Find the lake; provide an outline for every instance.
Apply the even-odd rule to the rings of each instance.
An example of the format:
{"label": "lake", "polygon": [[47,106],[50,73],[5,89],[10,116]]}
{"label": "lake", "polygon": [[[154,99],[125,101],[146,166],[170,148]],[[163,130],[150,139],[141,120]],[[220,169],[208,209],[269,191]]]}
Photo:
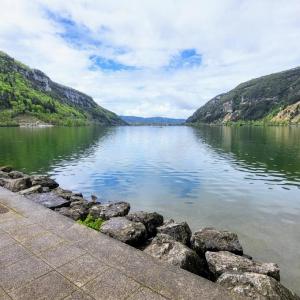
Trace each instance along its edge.
{"label": "lake", "polygon": [[181,221],[186,220],[193,230],[206,226],[214,226],[221,229],[228,229],[238,233],[245,252],[260,260],[277,262],[281,267],[282,283],[300,294],[300,127],[216,127],[206,126],[195,128],[182,126],[166,127],[146,127],[140,126],[107,128],[91,127],[67,128],[0,128],[0,165],[8,164],[27,173],[47,173],[57,180],[62,187],[83,193],[87,197],[94,193],[102,201],[118,201],[122,200],[130,202],[133,210],[157,211],[167,217]]}

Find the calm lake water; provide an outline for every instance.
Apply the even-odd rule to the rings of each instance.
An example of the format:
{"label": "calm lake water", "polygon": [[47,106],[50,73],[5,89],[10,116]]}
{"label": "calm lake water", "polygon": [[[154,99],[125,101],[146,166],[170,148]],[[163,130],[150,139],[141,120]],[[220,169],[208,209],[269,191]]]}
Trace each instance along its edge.
{"label": "calm lake water", "polygon": [[83,192],[87,197],[91,194],[97,194],[101,201],[125,200],[130,202],[133,210],[141,210],[156,211],[180,221],[185,219],[193,230],[206,226],[212,226],[237,232],[246,252],[258,259],[277,262],[281,266],[282,282],[300,294],[300,128],[286,127],[207,127],[197,128],[183,127],[121,127],[104,129],[95,127],[67,128],[0,128],[0,164],[9,164],[28,173],[47,173],[57,180],[62,187]]}

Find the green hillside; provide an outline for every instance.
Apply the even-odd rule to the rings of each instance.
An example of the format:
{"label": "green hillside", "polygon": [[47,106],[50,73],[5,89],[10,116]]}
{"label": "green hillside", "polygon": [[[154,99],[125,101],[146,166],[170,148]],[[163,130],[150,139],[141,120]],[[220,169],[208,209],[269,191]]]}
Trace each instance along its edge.
{"label": "green hillside", "polygon": [[57,125],[64,125],[71,126],[86,125],[92,123],[97,123],[103,125],[121,125],[125,123],[115,114],[101,107],[94,102],[92,98],[82,93],[75,90],[58,84],[54,82],[41,71],[32,69],[15,60],[4,53],[0,51],[0,126],[16,126],[23,122],[35,122]]}
{"label": "green hillside", "polygon": [[283,124],[300,124],[300,68],[295,68],[290,70],[265,76],[242,83],[232,90],[226,93],[216,96],[201,107],[187,120],[187,123],[232,123],[236,122],[243,123],[260,123]]}

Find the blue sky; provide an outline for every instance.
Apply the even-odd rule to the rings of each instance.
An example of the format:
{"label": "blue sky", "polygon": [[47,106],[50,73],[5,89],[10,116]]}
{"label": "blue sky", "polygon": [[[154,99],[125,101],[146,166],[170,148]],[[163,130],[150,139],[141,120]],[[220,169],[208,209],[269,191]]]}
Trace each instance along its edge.
{"label": "blue sky", "polygon": [[153,0],[106,1],[81,0],[71,1],[49,0],[3,0],[1,4],[0,21],[0,49],[20,60],[32,67],[40,69],[49,75],[53,80],[80,90],[92,96],[97,103],[119,114],[145,116],[188,117],[200,106],[213,97],[234,87],[241,82],[255,77],[290,68],[300,66],[300,54],[297,50],[300,37],[300,0],[254,0],[250,1],[240,0],[167,0],[163,1]]}

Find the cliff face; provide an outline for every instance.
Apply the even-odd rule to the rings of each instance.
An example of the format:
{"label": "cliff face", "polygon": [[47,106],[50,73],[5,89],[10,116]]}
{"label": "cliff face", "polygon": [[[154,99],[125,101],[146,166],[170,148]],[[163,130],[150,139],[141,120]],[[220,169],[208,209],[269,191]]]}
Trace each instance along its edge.
{"label": "cliff face", "polygon": [[245,82],[239,85],[234,89],[226,93],[216,96],[195,112],[187,121],[187,123],[221,123],[241,121],[255,121],[260,120],[270,122],[299,123],[299,105],[294,105],[300,102],[300,67],[290,70],[265,76]]}
{"label": "cliff face", "polygon": [[89,96],[76,90],[59,84],[52,81],[49,77],[39,70],[32,69],[16,61],[4,53],[0,51],[0,112],[5,110],[6,115],[11,114],[12,119],[19,114],[32,114],[36,117],[52,123],[60,123],[59,120],[63,121],[66,117],[70,122],[75,121],[75,123],[98,123],[104,125],[122,125],[126,123],[117,116],[117,115],[101,107]]}

